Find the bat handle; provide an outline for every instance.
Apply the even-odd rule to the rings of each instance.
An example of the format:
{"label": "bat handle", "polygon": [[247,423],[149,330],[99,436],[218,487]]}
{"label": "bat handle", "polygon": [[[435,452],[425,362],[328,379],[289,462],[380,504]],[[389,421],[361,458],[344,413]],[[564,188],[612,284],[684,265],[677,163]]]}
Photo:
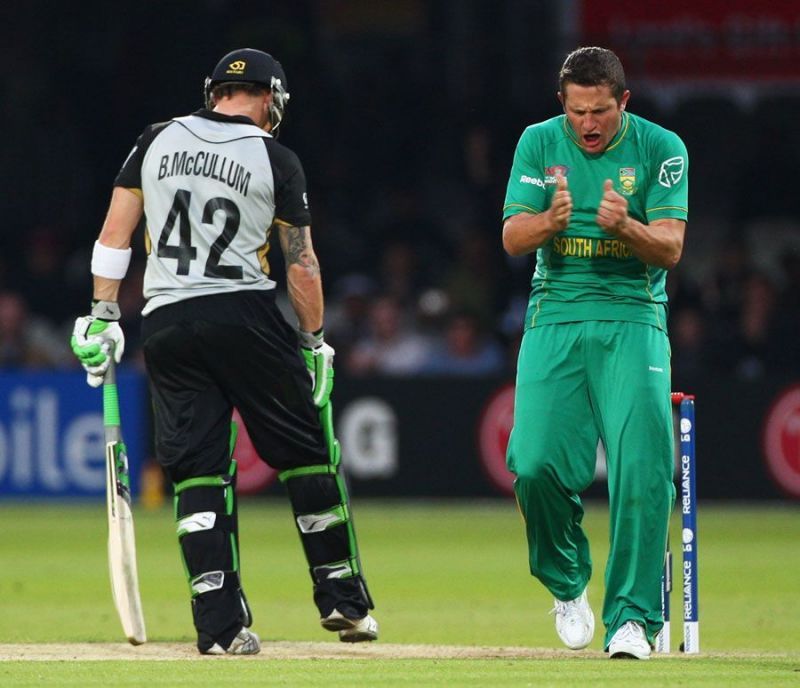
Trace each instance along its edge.
{"label": "bat handle", "polygon": [[103,381],[104,387],[111,385],[116,385],[116,363],[114,357],[114,343],[111,341],[108,352],[109,360],[109,365],[104,375]]}
{"label": "bat handle", "polygon": [[110,361],[103,380],[103,420],[107,436],[112,428],[119,428],[121,424],[119,407],[118,390],[116,382],[116,371],[115,362],[113,356],[113,343],[109,350]]}

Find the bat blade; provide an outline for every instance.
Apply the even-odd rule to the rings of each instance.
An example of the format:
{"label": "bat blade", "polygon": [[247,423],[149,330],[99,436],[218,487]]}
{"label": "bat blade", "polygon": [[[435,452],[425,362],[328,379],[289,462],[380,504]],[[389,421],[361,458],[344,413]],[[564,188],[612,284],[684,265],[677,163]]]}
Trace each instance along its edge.
{"label": "bat blade", "polygon": [[146,642],[146,633],[138,583],[134,525],[132,511],[127,458],[124,444],[117,439],[106,442],[107,509],[108,517],[108,559],[113,599],[124,631],[129,642],[135,646]]}

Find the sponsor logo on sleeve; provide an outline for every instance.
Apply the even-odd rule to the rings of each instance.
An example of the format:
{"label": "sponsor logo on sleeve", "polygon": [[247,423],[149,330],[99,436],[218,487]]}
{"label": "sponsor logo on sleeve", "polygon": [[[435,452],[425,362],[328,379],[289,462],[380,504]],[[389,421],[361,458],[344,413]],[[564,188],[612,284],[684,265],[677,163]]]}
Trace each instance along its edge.
{"label": "sponsor logo on sleeve", "polygon": [[545,188],[545,182],[538,178],[531,177],[526,175],[521,175],[520,180],[521,183],[534,185],[539,187],[543,189]]}
{"label": "sponsor logo on sleeve", "polygon": [[683,157],[677,156],[666,160],[662,164],[659,173],[659,184],[667,188],[675,186],[681,179],[683,175],[685,167],[685,161]]}

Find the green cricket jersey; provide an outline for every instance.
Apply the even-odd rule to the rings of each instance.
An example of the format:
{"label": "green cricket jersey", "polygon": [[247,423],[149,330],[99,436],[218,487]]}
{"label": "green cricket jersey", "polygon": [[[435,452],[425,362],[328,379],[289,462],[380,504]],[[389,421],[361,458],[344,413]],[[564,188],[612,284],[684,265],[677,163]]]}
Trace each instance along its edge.
{"label": "green cricket jersey", "polygon": [[538,249],[525,326],[592,320],[615,320],[644,323],[666,330],[666,270],[646,264],[636,258],[626,244],[601,228],[595,220],[603,192],[604,181],[610,178],[616,191],[627,198],[631,217],[645,224],[661,218],[688,219],[688,158],[685,146],[676,134],[638,116],[623,112],[620,130],[601,154],[588,154],[582,150],[565,114],[531,126],[523,132],[516,149],[504,206],[504,219],[521,212],[538,213],[548,209],[556,189],[556,175],[566,176],[573,203],[570,225]]}

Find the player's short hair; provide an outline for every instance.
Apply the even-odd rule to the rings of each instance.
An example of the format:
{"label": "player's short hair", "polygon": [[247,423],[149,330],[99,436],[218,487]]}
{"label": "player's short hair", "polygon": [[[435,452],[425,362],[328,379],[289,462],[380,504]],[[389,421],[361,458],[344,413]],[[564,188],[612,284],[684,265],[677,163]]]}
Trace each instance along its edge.
{"label": "player's short hair", "polygon": [[213,86],[210,91],[211,97],[215,103],[220,101],[223,98],[228,98],[237,93],[245,93],[249,95],[262,95],[271,91],[270,89],[263,85],[257,83],[243,82],[222,82]]}
{"label": "player's short hair", "polygon": [[571,83],[581,86],[596,86],[605,85],[609,87],[614,98],[620,103],[626,87],[624,70],[621,62],[615,53],[608,49],[597,47],[580,47],[569,54],[566,58],[559,73],[559,91],[564,94],[566,84]]}

